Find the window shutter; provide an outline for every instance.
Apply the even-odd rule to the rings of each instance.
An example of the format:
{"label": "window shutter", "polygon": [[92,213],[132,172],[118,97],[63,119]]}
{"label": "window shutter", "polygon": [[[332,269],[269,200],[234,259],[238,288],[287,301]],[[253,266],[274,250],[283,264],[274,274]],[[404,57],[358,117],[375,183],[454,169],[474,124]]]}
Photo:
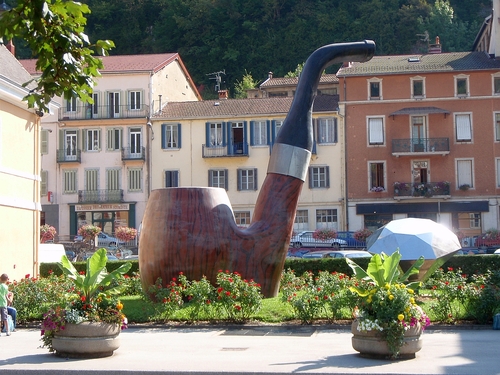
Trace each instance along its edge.
{"label": "window shutter", "polygon": [[254,170],[254,190],[258,190],[258,184],[257,173],[258,169],[256,167]]}
{"label": "window shutter", "polygon": [[309,167],[308,170],[308,183],[310,190],[313,186],[313,177],[312,173],[313,171],[313,167]]}
{"label": "window shutter", "polygon": [[206,147],[210,147],[210,123],[208,122],[206,122],[206,141],[205,145]]}
{"label": "window shutter", "polygon": [[228,191],[228,171],[226,168],[224,171],[224,180],[225,190]]}
{"label": "window shutter", "polygon": [[173,187],[178,187],[179,185],[179,171],[173,171]]}
{"label": "window shutter", "polygon": [[276,135],[276,120],[272,120],[271,125],[271,140],[270,144],[273,145],[275,141]]}
{"label": "window shutter", "polygon": [[334,139],[334,143],[338,143],[338,129],[337,118],[334,118],[333,121],[333,125]]}
{"label": "window shutter", "polygon": [[254,132],[255,121],[250,121],[250,145],[253,146],[255,145]]}
{"label": "window shutter", "polygon": [[470,141],[471,139],[471,129],[470,116],[468,115],[456,115],[456,122],[457,140]]}
{"label": "window shutter", "polygon": [[237,190],[240,191],[241,191],[241,186],[242,174],[242,172],[243,174],[242,169],[237,169]]}
{"label": "window shutter", "polygon": [[107,132],[107,150],[113,150],[114,148],[114,129],[108,129]]}
{"label": "window shutter", "polygon": [[166,148],[166,124],[162,124],[161,127],[161,148],[164,149]]}
{"label": "window shutter", "polygon": [[98,150],[100,151],[102,150],[101,141],[102,143],[101,135],[102,133],[100,128],[98,131]]}
{"label": "window shutter", "polygon": [[41,142],[40,148],[41,154],[47,154],[48,152],[48,137],[49,131],[47,130],[42,130],[40,134]]}
{"label": "window shutter", "polygon": [[47,195],[48,175],[48,171],[43,170],[42,169],[40,178],[41,176],[40,192],[41,196],[43,196]]}
{"label": "window shutter", "polygon": [[177,146],[180,150],[181,146],[181,139],[182,141],[181,132],[181,124],[180,122],[177,126],[178,133],[177,136],[178,140],[177,138]]}
{"label": "window shutter", "polygon": [[82,140],[83,148],[82,148],[85,153],[87,150],[87,131],[88,130],[84,129],[82,135]]}
{"label": "window shutter", "polygon": [[209,170],[208,173],[208,187],[213,187],[212,180],[212,175],[213,171]]}
{"label": "window shutter", "polygon": [[65,145],[65,134],[64,130],[60,129],[59,132],[59,137],[58,144],[61,155],[63,154]]}
{"label": "window shutter", "polygon": [[[227,122],[225,128],[227,132],[227,142],[228,143],[224,142],[224,145],[227,145],[227,151],[228,155],[230,155],[234,154],[234,143],[232,133],[232,122]],[[226,133],[225,131],[224,134]]]}
{"label": "window shutter", "polygon": [[271,122],[270,120],[266,120],[266,124],[267,140],[267,144],[270,145],[271,143]]}
{"label": "window shutter", "polygon": [[380,144],[384,142],[383,133],[383,122],[382,118],[371,118],[373,119],[369,119],[369,143],[372,144]]}
{"label": "window shutter", "polygon": [[248,123],[249,122],[245,121],[243,123],[243,136],[244,150],[245,154],[247,153],[247,149],[246,145],[248,144],[248,139],[247,133]]}
{"label": "window shutter", "polygon": [[328,188],[330,187],[329,169],[329,166],[326,166],[325,169],[325,187]]}

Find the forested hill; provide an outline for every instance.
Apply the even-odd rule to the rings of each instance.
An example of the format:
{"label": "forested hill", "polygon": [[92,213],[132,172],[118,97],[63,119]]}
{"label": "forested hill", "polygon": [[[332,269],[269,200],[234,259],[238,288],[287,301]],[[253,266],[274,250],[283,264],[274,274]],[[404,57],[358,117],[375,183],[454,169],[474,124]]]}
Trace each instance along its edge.
{"label": "forested hill", "polygon": [[208,73],[225,70],[226,87],[232,90],[235,80],[240,81],[246,70],[258,81],[264,80],[270,70],[277,76],[282,76],[304,62],[312,51],[324,44],[371,39],[376,41],[378,55],[414,53],[427,51],[426,30],[430,38],[430,42],[434,44],[435,36],[439,35],[444,52],[470,50],[484,18],[491,13],[492,0],[236,0],[82,0],[93,10],[88,19],[87,32],[92,40],[101,39],[112,39],[116,45],[111,54],[138,54],[172,52],[179,52],[197,85],[205,85],[205,91],[214,90],[214,82],[209,79]]}

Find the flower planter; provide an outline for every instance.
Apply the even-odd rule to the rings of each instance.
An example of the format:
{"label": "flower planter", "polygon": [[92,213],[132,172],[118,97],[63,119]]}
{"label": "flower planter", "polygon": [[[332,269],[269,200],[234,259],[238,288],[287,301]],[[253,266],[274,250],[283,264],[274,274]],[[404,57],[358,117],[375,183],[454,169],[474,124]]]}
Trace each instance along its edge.
{"label": "flower planter", "polygon": [[[381,336],[380,331],[358,331],[358,321],[354,320],[351,326],[351,331],[353,335],[352,340],[352,347],[363,356],[374,358],[391,358],[392,356],[387,343]],[[421,350],[422,346],[421,333],[422,335],[422,328],[420,324],[418,324],[406,331],[404,335],[404,342],[400,350],[399,358],[406,359],[415,358],[415,353]]]}
{"label": "flower planter", "polygon": [[67,323],[63,330],[56,332],[52,341],[52,345],[57,355],[62,357],[79,358],[98,358],[111,356],[116,349],[120,346],[120,341],[119,336],[121,329],[120,324],[114,324],[98,322],[83,322],[78,324]]}

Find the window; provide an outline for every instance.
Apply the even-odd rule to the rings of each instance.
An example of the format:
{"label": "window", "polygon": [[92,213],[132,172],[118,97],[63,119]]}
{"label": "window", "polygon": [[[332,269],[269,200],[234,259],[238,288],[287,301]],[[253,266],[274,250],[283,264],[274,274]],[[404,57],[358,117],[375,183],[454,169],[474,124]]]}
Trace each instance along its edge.
{"label": "window", "polygon": [[382,98],[382,80],[377,78],[373,78],[368,80],[368,100],[381,100]]}
{"label": "window", "polygon": [[368,129],[369,145],[384,145],[384,122],[382,116],[378,118],[368,118]]}
{"label": "window", "polygon": [[470,228],[479,229],[481,228],[481,213],[469,213],[470,227]]}
{"label": "window", "polygon": [[177,149],[181,147],[181,124],[162,124],[161,129],[162,127],[162,149]]}
{"label": "window", "polygon": [[46,196],[48,192],[48,171],[42,170],[40,175],[41,179],[40,190],[40,195],[42,196]]}
{"label": "window", "polygon": [[66,102],[66,112],[76,112],[77,110],[77,98],[75,97],[70,98],[72,99],[67,99]]}
{"label": "window", "polygon": [[460,97],[464,97],[469,95],[469,77],[466,75],[459,75],[454,77],[455,79],[455,96]]}
{"label": "window", "polygon": [[316,227],[319,228],[328,228],[337,229],[338,225],[337,220],[337,209],[317,209],[316,212]]}
{"label": "window", "polygon": [[40,133],[40,151],[42,155],[48,154],[48,147],[49,135],[49,131],[45,129],[42,129]]}
{"label": "window", "polygon": [[468,185],[468,189],[473,187],[473,163],[471,159],[457,159],[457,188],[461,189],[460,188]]}
{"label": "window", "polygon": [[296,213],[294,224],[294,230],[296,231],[307,230],[308,228],[308,210],[297,210]]}
{"label": "window", "polygon": [[471,136],[472,131],[471,128],[471,114],[456,114],[455,117],[456,139],[459,142],[467,141],[471,141],[472,137]]}
{"label": "window", "polygon": [[496,95],[500,95],[500,77],[498,76],[494,76],[493,79],[493,94]]}
{"label": "window", "polygon": [[179,171],[173,170],[168,170],[166,171],[165,172],[165,187],[178,187],[179,185]]}
{"label": "window", "polygon": [[318,140],[317,138],[318,143],[337,143],[337,123],[336,118],[323,118],[317,120],[317,128]]}
{"label": "window", "polygon": [[86,139],[84,141],[85,147],[85,151],[99,151],[100,149],[100,130],[98,129],[93,129],[91,130],[86,130],[84,134]]}
{"label": "window", "polygon": [[139,157],[143,155],[142,148],[142,133],[141,128],[130,128],[129,131],[129,137],[130,155],[134,157]]}
{"label": "window", "polygon": [[66,194],[72,194],[77,192],[77,170],[64,170],[63,173],[63,193]]}
{"label": "window", "polygon": [[500,158],[497,158],[496,161],[496,168],[497,184],[497,188],[500,188]]}
{"label": "window", "polygon": [[141,108],[141,92],[139,91],[130,91],[129,94],[129,102],[130,110],[140,110]]}
{"label": "window", "polygon": [[117,151],[121,150],[122,136],[122,129],[120,128],[115,128],[111,129],[107,129],[107,150],[112,151]]}
{"label": "window", "polygon": [[97,191],[99,188],[99,169],[86,169],[85,171],[84,190],[91,191]]}
{"label": "window", "polygon": [[131,192],[138,192],[142,191],[142,168],[129,168],[128,171],[128,191]]}
{"label": "window", "polygon": [[209,187],[216,187],[223,188],[228,191],[228,172],[225,168],[220,170],[210,170],[208,171],[209,177],[208,175],[209,181],[208,182]]}
{"label": "window", "polygon": [[106,186],[108,190],[120,190],[121,186],[121,169],[119,168],[111,168],[106,170]]}
{"label": "window", "polygon": [[241,212],[236,211],[235,213],[234,211],[235,221],[238,226],[246,227],[249,226],[250,222],[251,222],[250,213],[249,211],[239,211]]}
{"label": "window", "polygon": [[272,143],[274,144],[283,124],[284,121],[282,120],[272,120],[271,128],[272,138]]}
{"label": "window", "polygon": [[494,128],[495,134],[495,139],[496,141],[500,141],[500,113],[494,113],[494,122],[495,130]]}
{"label": "window", "polygon": [[120,111],[120,93],[118,92],[108,92],[108,109],[109,113],[108,114],[109,118],[115,118],[119,117]]}
{"label": "window", "polygon": [[369,162],[369,189],[372,191],[376,191],[381,188],[385,190],[384,164],[384,162]]}
{"label": "window", "polygon": [[238,176],[238,185],[237,187],[238,191],[247,190],[257,190],[257,169],[239,169],[237,170]]}
{"label": "window", "polygon": [[266,121],[253,121],[252,120],[250,129],[251,133],[251,145],[254,146],[260,146],[267,145],[268,143],[268,122]]}
{"label": "window", "polygon": [[329,167],[325,166],[321,167],[311,166],[309,169],[309,188],[329,188]]}
{"label": "window", "polygon": [[415,77],[411,78],[411,92],[412,98],[424,98],[425,96],[425,78],[421,77]]}
{"label": "window", "polygon": [[223,136],[223,124],[221,123],[210,123],[209,126],[208,138],[208,142],[207,146],[212,147],[223,146],[224,137]]}

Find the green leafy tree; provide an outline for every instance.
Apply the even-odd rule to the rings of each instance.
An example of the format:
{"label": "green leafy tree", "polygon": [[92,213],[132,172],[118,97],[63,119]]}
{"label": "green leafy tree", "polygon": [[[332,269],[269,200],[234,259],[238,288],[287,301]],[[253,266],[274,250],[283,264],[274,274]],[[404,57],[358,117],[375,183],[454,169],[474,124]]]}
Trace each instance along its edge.
{"label": "green leafy tree", "polygon": [[235,88],[235,97],[238,98],[246,98],[247,96],[247,90],[256,88],[260,81],[254,80],[250,72],[249,74],[245,69],[245,73],[241,81],[236,81]]}
{"label": "green leafy tree", "polygon": [[36,87],[24,98],[30,108],[36,108],[47,112],[49,103],[54,96],[62,96],[68,99],[78,96],[84,102],[92,102],[93,78],[100,76],[99,70],[103,67],[102,61],[93,54],[106,55],[110,49],[114,47],[114,42],[107,40],[99,40],[92,44],[84,31],[87,20],[85,16],[91,12],[87,5],[72,1],[56,0],[33,0],[29,1],[17,0],[17,5],[3,14],[0,20],[0,33],[6,40],[16,37],[24,39],[37,59],[36,68],[41,74],[36,80]]}

